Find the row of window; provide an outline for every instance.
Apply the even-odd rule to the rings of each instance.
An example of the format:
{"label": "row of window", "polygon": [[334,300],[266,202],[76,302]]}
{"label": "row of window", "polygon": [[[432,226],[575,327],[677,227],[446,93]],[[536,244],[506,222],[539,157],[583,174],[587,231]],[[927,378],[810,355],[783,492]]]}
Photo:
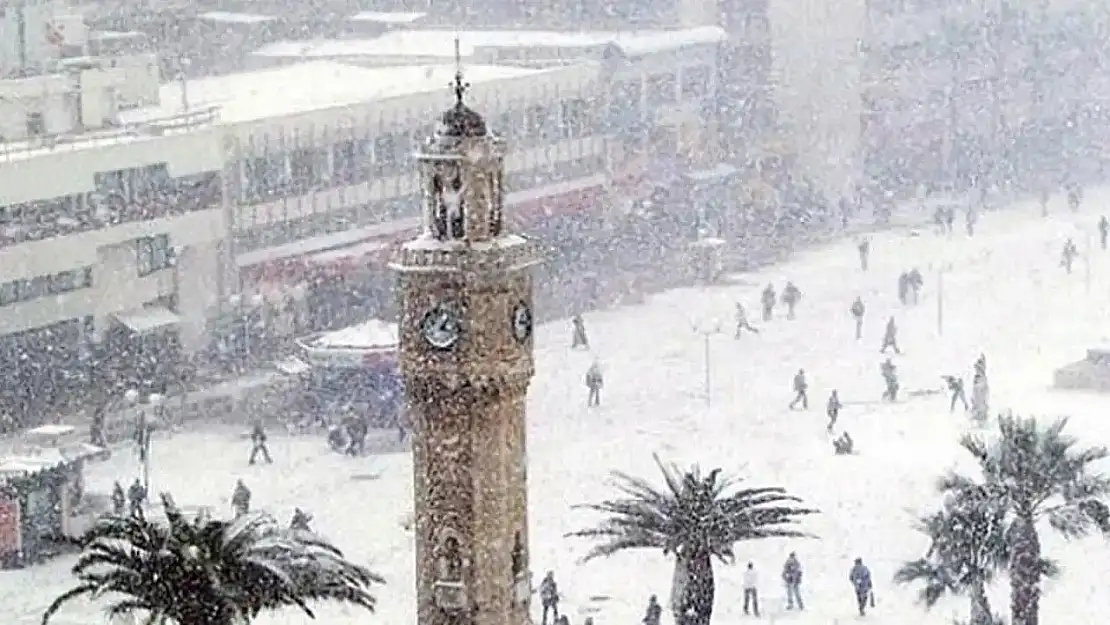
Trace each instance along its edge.
{"label": "row of window", "polygon": [[0,307],[75,291],[92,286],[92,267],[84,267],[77,269],[46,276],[11,281],[0,284]]}
{"label": "row of window", "polygon": [[[421,199],[417,196],[395,198],[388,201],[346,208],[246,229],[235,233],[236,250],[243,252],[282,245],[316,236],[320,236],[361,227],[371,226],[400,219],[416,217],[420,215]],[[592,175],[603,170],[605,166],[602,157],[566,161],[553,167],[547,166],[529,171],[515,172],[505,177],[505,193],[524,191]]]}
{"label": "row of window", "polygon": [[[397,133],[385,133],[372,138],[340,137],[329,146],[287,149],[278,136],[270,143],[250,146],[251,153],[262,154],[242,161],[238,199],[247,203],[265,202],[284,197],[301,195],[313,189],[362,183],[374,179],[402,175],[411,169],[413,152],[431,133],[431,126]],[[621,131],[613,122],[629,115],[640,119],[659,107],[683,100],[698,100],[710,94],[714,80],[710,67],[692,67],[682,70],[680,84],[673,73],[652,74],[641,80],[617,83],[609,107],[600,107],[584,99],[567,99],[554,106],[536,105],[503,113],[491,119],[491,127],[514,146],[527,147]]]}
{"label": "row of window", "polygon": [[223,198],[219,173],[211,172],[177,178],[170,177],[162,165],[123,171],[107,172],[95,176],[95,191],[39,201],[0,206],[0,247],[93,230],[112,225],[187,213],[218,206]]}
{"label": "row of window", "polygon": [[136,240],[137,268],[138,276],[142,277],[161,270],[171,268],[175,261],[175,253],[167,233],[150,237],[144,237]]}

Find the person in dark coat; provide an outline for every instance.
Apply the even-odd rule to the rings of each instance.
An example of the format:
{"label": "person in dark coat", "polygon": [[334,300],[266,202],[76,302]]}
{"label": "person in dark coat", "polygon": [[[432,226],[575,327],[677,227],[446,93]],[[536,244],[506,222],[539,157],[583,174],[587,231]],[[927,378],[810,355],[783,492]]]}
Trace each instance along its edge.
{"label": "person in dark coat", "polygon": [[272,459],[268,450],[267,443],[268,438],[261,422],[256,420],[253,425],[250,436],[252,444],[252,447],[249,459],[249,464],[254,465],[260,453],[267,464],[272,464]]}
{"label": "person in dark coat", "polygon": [[361,456],[365,451],[366,440],[369,428],[364,418],[354,417],[349,417],[346,421],[346,428],[348,436],[347,446],[345,450],[345,454],[355,457]]}
{"label": "person in dark coat", "polygon": [[896,355],[901,353],[897,343],[897,326],[893,317],[890,317],[886,326],[882,343],[880,353],[885,354],[888,349],[893,349]]}
{"label": "person in dark coat", "polygon": [[839,438],[833,440],[834,451],[834,455],[850,455],[854,453],[854,441],[848,432],[844,431]]}
{"label": "person in dark coat", "polygon": [[787,599],[786,610],[793,610],[796,604],[798,610],[804,610],[804,604],[800,591],[800,587],[803,577],[803,571],[795,552],[791,552],[785,562],[783,568],[781,576],[786,589]]}
{"label": "person in dark coat", "polygon": [[310,526],[313,516],[299,508],[295,508],[290,523],[290,531],[311,532],[311,528]]}
{"label": "person in dark coat", "polygon": [[594,362],[586,373],[585,382],[588,389],[588,406],[600,406],[600,393],[603,386],[603,377],[600,366],[597,362]]}
{"label": "person in dark coat", "polygon": [[966,398],[963,379],[961,377],[948,375],[950,376],[942,376],[950,393],[950,412],[954,412],[955,407],[958,401],[962,402],[965,412],[969,407],[968,402]]}
{"label": "person in dark coat", "polygon": [[754,327],[749,323],[746,312],[741,302],[737,302],[735,305],[736,309],[736,328],[734,338],[739,339],[744,331],[746,330],[752,333],[758,334],[759,330]]}
{"label": "person in dark coat", "polygon": [[799,303],[802,293],[792,282],[787,282],[781,295],[782,302],[787,308],[787,319],[795,319],[795,306]]}
{"label": "person in dark coat", "polygon": [[580,315],[575,315],[572,319],[572,349],[578,348],[589,349],[589,343],[587,333],[585,328],[584,321]]}
{"label": "person in dark coat", "polygon": [[111,498],[113,514],[117,516],[123,516],[127,509],[127,498],[123,488],[119,481],[115,481],[111,493]]}
{"label": "person in dark coat", "polygon": [[908,286],[912,297],[912,303],[916,305],[919,301],[920,296],[920,292],[923,287],[923,277],[920,271],[916,268],[913,268],[907,275]]}
{"label": "person in dark coat", "polygon": [[560,597],[557,584],[555,580],[553,571],[548,571],[541,582],[539,591],[542,607],[542,624],[546,625],[549,612],[552,613],[554,619],[558,620],[560,616],[558,606]]}
{"label": "person in dark coat", "polygon": [[804,369],[799,369],[793,379],[793,388],[795,396],[789,405],[789,409],[794,410],[800,403],[803,410],[808,409],[808,398],[807,394],[808,384],[806,380]]}
{"label": "person in dark coat", "polygon": [[851,305],[850,312],[855,321],[855,335],[857,340],[862,339],[862,330],[865,312],[865,306],[861,298],[857,296],[857,297]]}
{"label": "person in dark coat", "polygon": [[234,488],[231,499],[231,504],[234,512],[237,517],[249,513],[252,495],[251,491],[245,485],[242,479],[238,479]]}
{"label": "person in dark coat", "polygon": [[857,246],[859,257],[860,266],[862,271],[867,271],[868,269],[869,254],[870,248],[870,241],[868,237],[863,237],[858,241]]}
{"label": "person in dark coat", "polygon": [[829,419],[827,430],[830,434],[835,427],[842,404],[838,395],[838,391],[834,389],[831,392],[827,402],[826,412]]}
{"label": "person in dark coat", "polygon": [[1099,219],[1098,226],[1101,250],[1106,251],[1108,246],[1108,236],[1110,236],[1110,219],[1109,221],[1105,215]]}
{"label": "person in dark coat", "polygon": [[129,511],[132,516],[138,518],[143,517],[143,507],[146,501],[148,494],[145,487],[138,477],[136,478],[128,489],[127,495],[129,506]]}
{"label": "person in dark coat", "polygon": [[888,359],[881,364],[881,374],[883,378],[885,389],[881,399],[893,402],[897,401],[897,396],[900,386],[897,375],[897,370],[891,359]]}
{"label": "person in dark coat", "polygon": [[768,284],[761,295],[762,318],[764,322],[768,322],[772,320],[774,307],[777,299],[775,290],[772,284]]}
{"label": "person in dark coat", "polygon": [[909,276],[908,272],[904,272],[899,275],[897,290],[899,302],[905,305],[909,303],[909,293],[910,291]]}
{"label": "person in dark coat", "polygon": [[867,608],[869,604],[873,606],[874,602],[872,581],[871,574],[867,566],[863,562],[862,558],[856,558],[853,566],[850,571],[849,580],[853,587],[860,616],[865,616]]}
{"label": "person in dark coat", "polygon": [[647,607],[645,611],[645,615],[642,620],[642,625],[660,625],[662,612],[662,608],[658,602],[656,595],[650,595]]}

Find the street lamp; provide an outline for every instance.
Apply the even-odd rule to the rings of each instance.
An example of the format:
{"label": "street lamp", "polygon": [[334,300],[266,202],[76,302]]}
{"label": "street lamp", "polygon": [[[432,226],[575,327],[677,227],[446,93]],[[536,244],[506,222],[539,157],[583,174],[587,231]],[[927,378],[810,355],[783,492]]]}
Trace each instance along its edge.
{"label": "street lamp", "polygon": [[162,408],[161,404],[162,398],[160,394],[153,393],[146,397],[145,405],[149,406],[153,414],[149,417],[139,392],[130,388],[124,395],[125,400],[130,404],[138,408],[137,423],[136,427],[135,440],[142,469],[142,478],[144,487],[149,495],[150,489],[150,471],[152,434],[155,426],[154,422],[160,418]]}
{"label": "street lamp", "polygon": [[702,335],[704,348],[704,387],[705,401],[707,406],[711,405],[711,344],[710,340],[713,335],[720,334],[722,329],[720,321],[714,319],[713,321],[701,324],[695,323],[693,326],[694,332]]}

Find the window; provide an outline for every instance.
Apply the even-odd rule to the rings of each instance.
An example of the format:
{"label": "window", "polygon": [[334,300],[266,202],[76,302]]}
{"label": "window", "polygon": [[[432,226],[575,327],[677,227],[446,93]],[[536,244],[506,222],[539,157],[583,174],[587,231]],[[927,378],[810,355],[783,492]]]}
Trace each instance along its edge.
{"label": "window", "polygon": [[547,137],[550,125],[550,113],[545,107],[539,106],[531,106],[526,110],[525,119],[525,136],[526,140],[538,142]]}
{"label": "window", "polygon": [[30,136],[41,136],[45,134],[45,124],[43,114],[36,112],[27,113],[26,123],[27,129],[27,134]]}
{"label": "window", "polygon": [[142,277],[157,271],[169,268],[173,265],[174,257],[168,235],[157,235],[159,236],[139,238],[136,242],[138,275]]}
{"label": "window", "polygon": [[573,99],[562,102],[562,125],[560,129],[562,137],[571,138],[593,135],[593,121],[591,117],[591,110],[586,102],[580,99]]}
{"label": "window", "polygon": [[48,294],[56,295],[73,291],[84,288],[92,287],[92,267],[85,267],[78,269],[59,273],[49,277],[47,287]]}
{"label": "window", "polygon": [[700,66],[695,67],[686,67],[682,69],[682,98],[685,100],[699,100],[710,95],[712,83],[711,71],[708,67]]}
{"label": "window", "polygon": [[650,105],[657,105],[673,102],[677,99],[675,75],[668,73],[650,75],[647,80],[647,99]]}
{"label": "window", "polygon": [[397,138],[393,135],[389,133],[377,136],[374,140],[374,160],[377,172],[388,171],[392,171],[396,166]]}

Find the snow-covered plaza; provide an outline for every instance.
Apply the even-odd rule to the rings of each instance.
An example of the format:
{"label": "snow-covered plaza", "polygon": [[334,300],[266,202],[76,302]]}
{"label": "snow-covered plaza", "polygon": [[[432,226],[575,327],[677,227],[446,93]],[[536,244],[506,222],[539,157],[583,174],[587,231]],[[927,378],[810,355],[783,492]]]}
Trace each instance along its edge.
{"label": "snow-covered plaza", "polygon": [[[903,355],[895,358],[904,390],[940,389],[945,373],[970,378],[972,362],[983,352],[990,366],[992,411],[1011,409],[1025,415],[1071,415],[1071,430],[1089,444],[1110,444],[1110,397],[1050,390],[1054,368],[1083,357],[1087,347],[1110,343],[1110,252],[1085,248],[1096,237],[1097,208],[1110,202],[1110,192],[1090,191],[1080,214],[1069,213],[1058,198],[1048,219],[1031,203],[985,214],[973,239],[960,232],[945,238],[930,231],[875,234],[869,271],[862,272],[850,240],[800,255],[788,263],[741,277],[731,286],[674,291],[650,297],[648,303],[586,315],[592,352],[569,350],[569,323],[551,323],[537,331],[537,373],[530,392],[529,425],[531,564],[537,577],[555,570],[572,624],[591,613],[599,625],[639,623],[648,594],[667,598],[673,568],[659,553],[644,552],[579,564],[588,545],[563,536],[595,520],[572,506],[611,495],[607,475],[613,469],[657,479],[652,452],[669,461],[722,467],[762,485],[783,485],[823,511],[806,522],[818,539],[739,544],[737,566],[718,566],[717,623],[746,621],[740,607],[742,565],[750,559],[761,573],[764,619],[819,625],[857,619],[847,576],[853,557],[863,557],[875,575],[877,606],[865,620],[886,625],[949,624],[953,615],[966,616],[966,601],[948,599],[928,615],[915,606],[913,589],[894,587],[889,579],[900,562],[922,555],[923,541],[910,527],[915,514],[939,505],[932,482],[948,468],[967,465],[955,443],[969,425],[964,412],[949,413],[947,396],[903,396],[896,405],[880,404],[879,348],[886,319],[896,316]],[[152,489],[170,491],[184,506],[209,505],[226,515],[235,478],[243,478],[254,494],[255,505],[287,520],[295,505],[314,513],[316,529],[386,577],[377,616],[323,606],[319,623],[410,623],[415,615],[413,541],[403,522],[411,508],[411,463],[407,453],[353,459],[333,453],[320,437],[272,437],[275,465],[247,466],[246,429],[182,433],[155,441]],[[1067,622],[1110,611],[1110,595],[1102,590],[1110,570],[1110,548],[1100,537],[1071,543],[1045,532],[1045,554],[1060,560],[1065,573],[1047,584],[1042,606],[1045,622]],[[0,573],[0,617],[7,623],[35,623],[51,600],[71,584],[69,558],[23,570]],[[796,320],[756,324],[761,334],[732,337],[734,302],[756,311],[760,292],[769,281],[779,290],[790,279],[804,292]],[[784,613],[778,573],[787,552],[796,550],[805,570],[806,613]],[[856,439],[858,456],[834,456],[825,428],[824,400],[836,388],[845,404],[838,423]],[[129,481],[138,471],[134,455],[124,450],[90,469],[89,488],[106,492],[114,479]],[[916,266],[926,278],[921,302],[914,307],[897,303],[897,275]],[[596,356],[607,377],[600,408],[587,408],[583,375]],[[790,412],[791,376],[801,367],[808,373],[810,410]],[[102,623],[97,607],[73,605],[58,616],[57,623]],[[848,307],[858,294],[868,306],[864,339],[857,342]],[[1067,275],[1059,262],[1063,242],[1070,236],[1081,249],[1074,273]],[[711,402],[706,401],[703,330],[720,324],[721,333],[710,337]],[[292,612],[261,618],[262,623],[303,623],[304,616]],[[998,586],[991,597],[998,611],[1007,607],[1007,589]],[[938,283],[943,272],[943,331],[938,328]]]}

